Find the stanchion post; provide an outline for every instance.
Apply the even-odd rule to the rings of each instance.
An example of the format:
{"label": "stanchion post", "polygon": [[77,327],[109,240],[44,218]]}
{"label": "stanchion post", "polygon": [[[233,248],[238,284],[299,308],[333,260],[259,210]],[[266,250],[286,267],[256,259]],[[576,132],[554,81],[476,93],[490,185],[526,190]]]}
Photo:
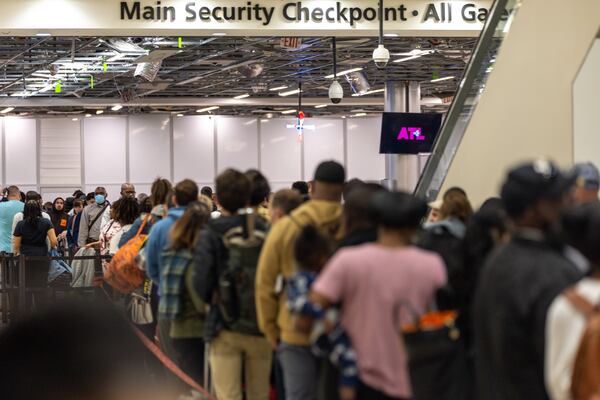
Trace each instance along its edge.
{"label": "stanchion post", "polygon": [[19,296],[18,294],[19,300],[19,311],[22,316],[27,312],[26,307],[27,309],[26,300],[26,290],[25,267],[25,257],[22,253],[19,257],[19,264],[18,268],[19,274],[19,286],[18,290]]}

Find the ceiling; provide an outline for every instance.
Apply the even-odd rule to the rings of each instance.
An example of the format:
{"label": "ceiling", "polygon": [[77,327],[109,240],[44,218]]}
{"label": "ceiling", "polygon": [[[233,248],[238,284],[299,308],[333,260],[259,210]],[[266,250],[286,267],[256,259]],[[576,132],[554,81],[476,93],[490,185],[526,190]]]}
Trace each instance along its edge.
{"label": "ceiling", "polygon": [[[117,113],[150,112],[165,112],[196,114],[197,108],[212,104],[224,104],[214,113],[232,115],[254,115],[264,113],[277,113],[297,103],[298,94],[282,97],[280,93],[296,89],[301,83],[303,99],[311,99],[308,115],[336,115],[357,112],[381,112],[383,108],[383,92],[355,96],[345,76],[338,77],[346,96],[339,106],[313,108],[316,103],[328,104],[327,91],[333,79],[325,77],[333,73],[332,40],[327,37],[302,38],[301,47],[294,49],[282,47],[280,37],[213,37],[184,37],[180,45],[178,37],[94,38],[42,37],[0,38],[0,103],[3,107],[14,106],[15,110],[5,115],[91,113],[110,104],[121,104],[125,107]],[[452,98],[476,42],[477,38],[416,38],[397,37],[385,39],[385,44],[392,54],[390,62],[385,69],[378,69],[371,59],[373,49],[377,46],[377,38],[337,38],[338,72],[362,67],[357,79],[362,81],[361,91],[382,89],[386,80],[409,80],[422,82],[422,96],[428,98],[426,110],[443,111],[449,106],[429,98]],[[429,82],[434,78],[450,77],[456,78],[435,83]],[[233,97],[247,94],[248,98],[231,101]],[[401,63],[391,61],[409,58]]]}

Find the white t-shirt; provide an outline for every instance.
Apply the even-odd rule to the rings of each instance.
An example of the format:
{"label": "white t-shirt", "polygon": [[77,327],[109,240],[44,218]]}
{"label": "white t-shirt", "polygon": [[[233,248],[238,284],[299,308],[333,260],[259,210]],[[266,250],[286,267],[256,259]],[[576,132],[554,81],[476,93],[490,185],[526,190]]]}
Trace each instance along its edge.
{"label": "white t-shirt", "polygon": [[[585,317],[561,294],[553,302],[548,311],[546,323],[545,376],[546,386],[549,396],[553,400],[572,400],[570,392],[574,363],[586,325]],[[600,279],[585,278],[575,286],[577,293],[593,304],[600,304]]]}
{"label": "white t-shirt", "polygon": [[109,251],[110,254],[113,255],[119,250],[119,243],[121,238],[123,234],[130,230],[133,224],[129,224],[124,226],[117,232],[113,235],[110,242]]}

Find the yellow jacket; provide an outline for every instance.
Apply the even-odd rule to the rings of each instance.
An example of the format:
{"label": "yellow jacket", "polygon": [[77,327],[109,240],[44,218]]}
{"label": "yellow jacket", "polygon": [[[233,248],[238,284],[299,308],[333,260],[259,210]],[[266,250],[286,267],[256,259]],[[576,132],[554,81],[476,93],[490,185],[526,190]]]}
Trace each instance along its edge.
{"label": "yellow jacket", "polygon": [[286,304],[287,297],[284,289],[282,293],[276,293],[276,286],[277,280],[280,275],[286,280],[292,276],[296,270],[294,255],[294,243],[302,228],[308,225],[315,225],[322,233],[326,234],[336,241],[342,239],[342,205],[338,202],[319,200],[311,200],[293,211],[291,216],[286,217],[275,224],[271,230],[263,247],[259,261],[256,279],[256,298],[258,322],[261,330],[272,344],[281,341],[296,345],[309,345],[309,336],[295,331],[291,316]]}

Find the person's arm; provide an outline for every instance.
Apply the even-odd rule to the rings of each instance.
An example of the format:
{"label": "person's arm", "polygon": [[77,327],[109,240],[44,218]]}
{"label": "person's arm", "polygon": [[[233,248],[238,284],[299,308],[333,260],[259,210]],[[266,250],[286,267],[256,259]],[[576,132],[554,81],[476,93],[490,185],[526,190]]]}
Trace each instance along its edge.
{"label": "person's arm", "polygon": [[19,255],[20,254],[21,242],[21,238],[22,237],[14,235],[16,236],[13,236],[13,252],[15,255]]}
{"label": "person's arm", "polygon": [[212,301],[212,297],[218,281],[218,264],[220,239],[213,234],[207,229],[200,231],[200,236],[195,250],[194,257],[195,261],[194,286],[195,290],[203,301],[210,305]]}
{"label": "person's arm", "polygon": [[77,240],[79,247],[85,247],[87,238],[89,233],[89,212],[87,207],[82,211],[82,215],[79,222],[79,234]]}
{"label": "person's arm", "polygon": [[101,219],[101,230],[110,222],[111,218],[110,219],[111,211],[111,207],[109,204],[104,210]]}
{"label": "person's arm", "polygon": [[51,224],[50,227],[50,228],[47,232],[47,236],[50,243],[51,248],[55,248],[58,244],[58,242],[56,234],[54,229]]}
{"label": "person's arm", "polygon": [[258,263],[256,279],[256,292],[255,290],[256,301],[257,317],[260,329],[265,335],[273,348],[278,345],[280,333],[277,323],[277,319],[279,311],[279,299],[282,294],[276,292],[276,285],[278,277],[281,274],[282,250],[281,236],[287,225],[285,221],[281,221],[274,226],[268,235],[264,244]]}
{"label": "person's arm", "polygon": [[15,232],[16,228],[18,224],[23,218],[23,214],[22,212],[18,212],[13,218],[12,228],[11,232]]}
{"label": "person's arm", "polygon": [[346,276],[347,272],[345,267],[346,259],[344,250],[340,250],[329,262],[314,283],[309,297],[310,301],[321,306],[325,310],[335,304],[342,302],[344,297],[347,284]]}
{"label": "person's arm", "polygon": [[162,237],[162,224],[159,223],[152,228],[145,245],[146,259],[146,272],[149,278],[159,287],[160,281],[159,258],[161,250],[160,245]]}

